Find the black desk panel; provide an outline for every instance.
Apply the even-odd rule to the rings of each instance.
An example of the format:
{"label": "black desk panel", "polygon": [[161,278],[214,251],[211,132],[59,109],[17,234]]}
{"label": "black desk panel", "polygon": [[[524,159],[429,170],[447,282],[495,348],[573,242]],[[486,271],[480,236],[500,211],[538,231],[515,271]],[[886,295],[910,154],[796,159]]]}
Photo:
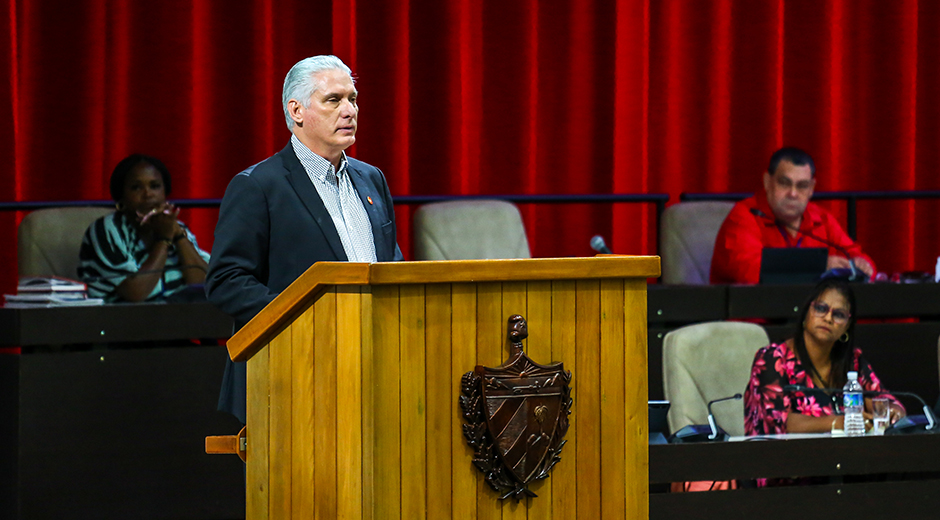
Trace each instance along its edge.
{"label": "black desk panel", "polygon": [[232,321],[207,303],[188,304],[135,304],[43,309],[0,309],[0,345],[23,345],[24,355],[0,354],[0,518],[8,519],[231,519],[244,517],[244,464],[235,456],[211,456],[204,453],[204,437],[237,433],[241,426],[234,417],[215,411],[227,352],[221,345],[199,346],[187,340],[197,338],[223,340],[232,334]]}
{"label": "black desk panel", "polygon": [[0,404],[0,423],[4,424],[0,446],[1,458],[14,463],[1,469],[6,508],[0,508],[0,518],[25,519],[231,519],[244,517],[244,465],[238,457],[204,454],[204,438],[208,435],[236,434],[241,426],[234,417],[215,411],[226,354],[224,347],[158,348],[0,356],[0,393],[7,397]]}
{"label": "black desk panel", "polygon": [[[916,284],[864,283],[851,285],[857,301],[859,319],[871,318],[936,317],[940,316],[940,284],[930,283]],[[814,285],[775,285],[753,286],[735,285],[727,286],[728,296],[727,318],[735,319],[745,318],[784,319],[795,319],[799,309],[811,292]]]}
{"label": "black desk panel", "polygon": [[773,476],[790,477],[808,476],[827,477],[829,484],[707,492],[678,493],[652,492],[650,496],[650,520],[683,518],[712,519],[816,519],[851,518],[860,520],[891,518],[935,518],[940,503],[940,434],[903,436],[752,441],[674,445],[654,445],[649,447],[650,479],[652,484],[689,481],[742,480]]}
{"label": "black desk panel", "polygon": [[198,338],[227,338],[233,334],[233,320],[210,304],[202,303],[134,303],[96,306],[16,309],[0,308],[0,346],[18,346],[84,344],[100,344],[120,342],[146,342]]}
{"label": "black desk panel", "polygon": [[723,320],[727,318],[728,296],[727,286],[691,286],[669,285],[649,285],[647,293],[648,297],[648,320],[651,326],[672,323],[691,323],[707,321]]}

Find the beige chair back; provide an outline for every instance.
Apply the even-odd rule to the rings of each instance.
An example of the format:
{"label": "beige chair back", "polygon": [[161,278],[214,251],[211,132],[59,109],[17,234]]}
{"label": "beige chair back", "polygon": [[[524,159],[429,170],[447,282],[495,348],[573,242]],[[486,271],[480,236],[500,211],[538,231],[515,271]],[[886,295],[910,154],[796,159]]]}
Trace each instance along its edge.
{"label": "beige chair back", "polygon": [[675,204],[665,209],[662,216],[660,231],[660,253],[662,264],[662,283],[673,284],[707,285],[709,281],[711,261],[716,238],[721,225],[734,206],[734,202],[714,201],[684,202]]}
{"label": "beige chair back", "polygon": [[416,260],[513,259],[531,257],[521,214],[516,206],[509,202],[497,200],[462,200],[425,204],[414,213],[414,251]]}
{"label": "beige chair back", "polygon": [[62,207],[44,209],[33,211],[24,218],[18,228],[18,264],[19,276],[58,276],[76,279],[80,248],[84,233],[91,223],[97,219],[114,211],[111,207]]}
{"label": "beige chair back", "polygon": [[[769,339],[764,329],[757,324],[738,322],[708,322],[683,327],[670,332],[664,337],[663,352],[663,374],[665,397],[672,403],[667,417],[670,431],[675,432],[689,424],[707,424],[707,403],[712,400],[745,392],[756,350],[769,344]],[[743,401],[732,400],[712,405],[717,422],[730,436],[742,436],[744,432]]]}

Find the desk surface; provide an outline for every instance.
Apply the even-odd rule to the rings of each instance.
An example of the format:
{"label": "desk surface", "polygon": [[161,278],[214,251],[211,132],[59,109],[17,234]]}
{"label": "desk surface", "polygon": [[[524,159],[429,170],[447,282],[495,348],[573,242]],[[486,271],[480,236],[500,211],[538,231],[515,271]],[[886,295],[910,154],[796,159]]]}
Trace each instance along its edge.
{"label": "desk surface", "polygon": [[69,307],[20,309],[0,308],[0,346],[23,346],[156,341],[197,338],[227,338],[233,334],[233,320],[207,302],[194,303],[154,303],[116,304],[88,307]]}

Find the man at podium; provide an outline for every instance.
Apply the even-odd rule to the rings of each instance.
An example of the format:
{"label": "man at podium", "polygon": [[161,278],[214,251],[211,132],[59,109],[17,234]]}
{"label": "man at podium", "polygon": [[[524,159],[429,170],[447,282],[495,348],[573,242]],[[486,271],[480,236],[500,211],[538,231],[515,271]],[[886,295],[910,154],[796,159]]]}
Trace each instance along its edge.
{"label": "man at podium", "polygon": [[[222,201],[206,283],[207,298],[234,319],[237,328],[241,328],[316,261],[376,262],[402,260],[402,255],[397,243],[394,211],[388,186],[383,174],[378,168],[347,156],[344,151],[355,142],[358,115],[357,92],[349,69],[337,56],[308,57],[294,65],[286,76],[282,94],[282,105],[288,128],[292,135],[286,147],[271,157],[239,173],[231,180]],[[219,410],[230,412],[245,423],[245,364],[228,361],[219,402]]]}

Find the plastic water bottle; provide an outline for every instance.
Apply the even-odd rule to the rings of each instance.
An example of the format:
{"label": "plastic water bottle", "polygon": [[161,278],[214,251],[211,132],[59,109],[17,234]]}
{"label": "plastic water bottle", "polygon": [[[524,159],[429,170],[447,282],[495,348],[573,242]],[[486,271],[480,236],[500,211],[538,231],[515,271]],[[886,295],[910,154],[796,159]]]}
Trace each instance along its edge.
{"label": "plastic water bottle", "polygon": [[865,433],[865,426],[863,414],[864,403],[863,398],[862,388],[857,378],[857,372],[851,371],[847,373],[847,381],[843,389],[844,427],[845,434],[850,437],[857,436],[863,436]]}

